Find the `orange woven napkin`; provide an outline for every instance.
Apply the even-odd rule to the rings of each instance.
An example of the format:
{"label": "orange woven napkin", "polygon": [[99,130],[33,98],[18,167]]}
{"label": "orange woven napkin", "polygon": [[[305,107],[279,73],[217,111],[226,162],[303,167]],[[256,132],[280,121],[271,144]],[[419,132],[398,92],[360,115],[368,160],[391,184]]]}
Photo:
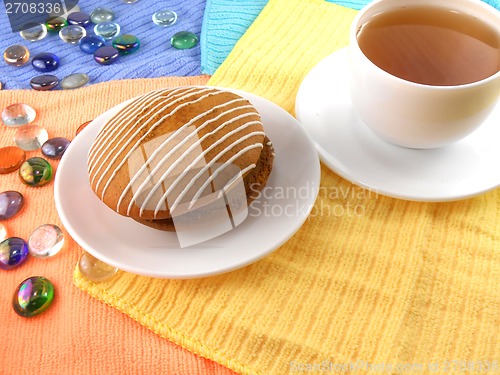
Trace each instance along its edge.
{"label": "orange woven napkin", "polygon": [[[66,245],[54,258],[40,259],[29,257],[25,263],[16,269],[0,272],[0,336],[1,340],[0,361],[0,375],[15,374],[46,375],[63,374],[195,374],[226,375],[234,373],[222,366],[193,354],[158,336],[115,309],[103,304],[75,287],[72,279],[73,271],[82,250],[68,235],[62,226],[56,211],[53,198],[53,182],[41,188],[26,187],[20,181],[16,172],[6,175],[0,175],[0,191],[17,190],[25,196],[26,204],[18,215],[4,222],[10,236],[17,236],[27,239],[34,228],[45,223],[52,223],[61,227],[65,234]],[[91,119],[115,105],[129,98],[157,88],[182,85],[204,85],[209,77],[201,76],[188,78],[164,78],[117,81],[95,85],[72,91],[37,92],[33,91],[0,91],[0,109],[16,102],[25,102],[37,110],[37,117],[34,123],[47,128],[50,137],[61,136],[73,139],[76,130],[81,123]],[[45,276],[52,281],[55,287],[55,296],[52,306],[41,315],[28,319],[17,316],[11,306],[12,295],[20,282],[26,278],[35,275]],[[16,130],[0,124],[0,147],[13,145],[12,138]],[[41,156],[41,151],[28,152],[28,157]],[[56,169],[58,162],[50,161]]]}

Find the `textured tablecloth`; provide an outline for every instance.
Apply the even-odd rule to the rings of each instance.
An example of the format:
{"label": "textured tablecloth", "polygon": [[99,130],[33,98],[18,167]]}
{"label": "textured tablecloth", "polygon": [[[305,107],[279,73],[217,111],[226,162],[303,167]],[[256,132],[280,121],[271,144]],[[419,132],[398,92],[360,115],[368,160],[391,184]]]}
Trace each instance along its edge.
{"label": "textured tablecloth", "polygon": [[[72,73],[85,73],[89,75],[92,83],[104,82],[109,80],[171,76],[192,76],[201,74],[200,61],[200,45],[188,50],[177,50],[170,45],[170,39],[177,31],[190,31],[199,37],[200,35],[205,5],[205,0],[170,0],[166,2],[157,2],[146,0],[140,0],[133,4],[126,4],[120,0],[104,2],[97,0],[80,0],[79,5],[82,11],[90,13],[99,6],[108,8],[114,11],[116,15],[115,21],[121,26],[121,34],[133,34],[141,40],[141,46],[136,53],[122,57],[114,64],[107,66],[100,65],[94,61],[93,56],[82,52],[78,46],[65,43],[56,35],[49,34],[45,39],[35,42],[26,41],[17,33],[12,33],[6,13],[4,3],[0,1],[0,29],[2,33],[0,40],[0,51],[4,51],[10,45],[21,44],[29,49],[32,56],[42,52],[51,52],[57,55],[61,61],[60,67],[52,73],[60,79]],[[29,80],[39,74],[29,63],[21,67],[8,66],[2,59],[0,63],[0,80],[7,89],[30,89]],[[151,17],[154,12],[161,9],[171,9],[178,13],[178,20],[172,27],[161,27],[154,24]],[[94,35],[93,25],[87,28],[87,35]],[[109,40],[106,45],[112,45]]]}

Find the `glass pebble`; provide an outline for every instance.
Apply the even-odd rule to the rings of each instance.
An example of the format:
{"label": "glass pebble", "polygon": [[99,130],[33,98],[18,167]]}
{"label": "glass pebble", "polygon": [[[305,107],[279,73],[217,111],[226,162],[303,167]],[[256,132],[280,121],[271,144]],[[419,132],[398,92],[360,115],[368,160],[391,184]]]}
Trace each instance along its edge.
{"label": "glass pebble", "polygon": [[42,154],[48,158],[53,159],[60,159],[63,155],[71,142],[67,139],[62,137],[55,137],[57,138],[52,138],[46,141],[42,146]]}
{"label": "glass pebble", "polygon": [[104,22],[114,21],[115,15],[113,11],[109,9],[101,7],[97,7],[90,15],[90,19],[92,23],[97,24]]}
{"label": "glass pebble", "polygon": [[19,315],[23,317],[32,317],[38,315],[46,310],[52,303],[54,295],[54,287],[51,281],[41,276],[34,276],[26,279],[19,285],[14,294],[12,302],[14,311]]}
{"label": "glass pebble", "polygon": [[169,10],[159,10],[152,15],[152,20],[156,25],[161,26],[170,26],[176,23],[177,19],[177,15],[176,12]]}
{"label": "glass pebble", "polygon": [[45,185],[51,181],[52,177],[52,167],[48,161],[40,157],[32,157],[24,162],[21,166],[19,170],[19,175],[23,183],[29,186],[35,187],[39,187]]}
{"label": "glass pebble", "polygon": [[113,40],[112,45],[115,48],[119,51],[120,55],[125,55],[130,54],[138,50],[140,46],[140,41],[136,36],[129,34],[124,34],[117,37]]}
{"label": "glass pebble", "polygon": [[69,25],[76,25],[84,27],[88,26],[91,22],[90,21],[90,17],[87,13],[79,11],[78,11],[70,13],[67,17],[67,20]]}
{"label": "glass pebble", "polygon": [[132,4],[137,2],[139,0],[121,0],[125,3],[128,4]]}
{"label": "glass pebble", "polygon": [[7,270],[17,267],[23,263],[27,259],[28,251],[28,246],[26,242],[22,238],[16,237],[11,237],[6,239],[0,243],[0,269]]}
{"label": "glass pebble", "polygon": [[6,228],[4,224],[0,223],[0,242],[4,241],[7,237],[7,232]]}
{"label": "glass pebble", "polygon": [[60,64],[60,60],[55,54],[51,53],[41,53],[34,56],[32,60],[32,65],[34,68],[36,70],[44,73],[53,71],[58,68]]}
{"label": "glass pebble", "polygon": [[59,79],[54,75],[46,74],[44,75],[40,75],[35,77],[30,80],[30,85],[34,90],[41,91],[45,91],[50,90],[54,88],[59,84]]}
{"label": "glass pebble", "polygon": [[81,39],[80,38],[79,44],[80,48],[83,52],[88,54],[92,54],[98,49],[103,46],[104,46],[105,42],[103,38],[99,36],[95,36],[91,35],[93,36],[86,36]]}
{"label": "glass pebble", "polygon": [[63,247],[64,243],[64,234],[58,226],[51,224],[44,224],[35,229],[30,236],[28,243],[29,252],[33,257],[46,258],[56,255]]}
{"label": "glass pebble", "polygon": [[48,135],[47,130],[40,126],[36,125],[26,125],[19,128],[16,132],[14,136],[14,140],[17,146],[22,149],[26,151],[31,151],[38,150],[48,139]]}
{"label": "glass pebble", "polygon": [[119,52],[116,48],[109,46],[104,46],[95,51],[94,54],[94,58],[96,62],[102,65],[109,65],[116,61],[117,60],[119,56]]}
{"label": "glass pebble", "polygon": [[174,48],[179,49],[188,49],[192,48],[196,46],[198,42],[198,39],[196,35],[190,32],[185,31],[181,31],[173,35],[171,39],[171,44]]}
{"label": "glass pebble", "polygon": [[120,26],[117,23],[109,21],[105,21],[95,25],[94,29],[94,33],[99,36],[100,36],[106,40],[110,40],[114,38],[119,35],[120,30]]}
{"label": "glass pebble", "polygon": [[11,190],[0,193],[0,220],[6,220],[12,218],[20,212],[24,205],[24,198],[22,194],[16,191]]}
{"label": "glass pebble", "polygon": [[55,17],[48,19],[45,23],[46,29],[47,27],[48,32],[53,33],[57,33],[64,27],[68,25],[68,23],[66,19],[62,17]]}
{"label": "glass pebble", "polygon": [[83,86],[89,82],[89,77],[87,74],[81,73],[74,73],[64,78],[61,82],[61,88],[64,89],[73,89],[78,88]]}
{"label": "glass pebble", "polygon": [[71,44],[77,44],[80,40],[82,38],[86,35],[86,31],[84,27],[77,25],[68,25],[60,30],[59,33],[59,37],[65,42]]}
{"label": "glass pebble", "polygon": [[89,121],[87,121],[81,124],[76,131],[76,134],[74,135],[77,135],[86,127],[93,121],[91,120]]}
{"label": "glass pebble", "polygon": [[95,282],[100,282],[105,281],[110,279],[117,273],[118,269],[107,264],[99,260],[90,254],[85,251],[80,258],[78,266],[80,273],[88,279]]}
{"label": "glass pebble", "polygon": [[25,26],[27,27],[20,31],[20,36],[24,39],[33,42],[38,41],[44,39],[47,35],[47,29],[45,25],[46,24],[37,24],[33,23]]}
{"label": "glass pebble", "polygon": [[3,56],[5,62],[9,65],[18,67],[23,65],[27,63],[29,59],[30,55],[29,50],[25,46],[19,45],[12,45],[5,50]]}
{"label": "glass pebble", "polygon": [[6,147],[0,148],[0,174],[5,174],[10,173],[18,169],[22,163],[26,160],[26,155],[25,151],[17,147],[13,146]]}
{"label": "glass pebble", "polygon": [[36,113],[33,108],[26,104],[21,103],[17,103],[7,106],[2,112],[2,120],[5,125],[11,127],[16,127],[24,125],[33,122],[36,117]]}

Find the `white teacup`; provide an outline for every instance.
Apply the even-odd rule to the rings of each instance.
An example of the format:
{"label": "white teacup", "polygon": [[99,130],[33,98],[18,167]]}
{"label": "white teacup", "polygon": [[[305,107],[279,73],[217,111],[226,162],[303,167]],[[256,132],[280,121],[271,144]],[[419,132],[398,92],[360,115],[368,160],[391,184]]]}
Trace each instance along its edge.
{"label": "white teacup", "polygon": [[360,11],[353,22],[350,31],[351,94],[354,111],[368,127],[372,129],[379,137],[391,143],[410,148],[435,148],[448,145],[468,135],[483,123],[498,101],[500,89],[500,71],[493,75],[480,81],[453,86],[434,86],[416,83],[399,78],[383,70],[370,61],[363,53],[359,46],[357,36],[359,29],[374,15],[405,6],[424,5],[435,5],[471,15],[500,31],[500,12],[479,0],[441,0],[437,2],[425,0],[375,0]]}

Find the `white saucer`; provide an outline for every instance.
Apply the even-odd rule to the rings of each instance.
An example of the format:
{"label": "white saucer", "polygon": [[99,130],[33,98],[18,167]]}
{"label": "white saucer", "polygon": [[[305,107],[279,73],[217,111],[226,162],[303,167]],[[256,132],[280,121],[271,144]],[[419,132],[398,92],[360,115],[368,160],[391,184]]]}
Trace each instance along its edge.
{"label": "white saucer", "polygon": [[325,58],[312,69],[301,84],[296,100],[296,116],[313,139],[322,160],[329,168],[348,180],[360,186],[371,189],[381,194],[402,199],[422,201],[448,201],[471,197],[496,188],[500,183],[500,103],[483,125],[473,133],[459,142],[445,148],[429,150],[408,149],[393,145],[380,139],[352,113],[349,84],[348,50],[344,48]]}
{"label": "white saucer", "polygon": [[[223,235],[203,243],[181,249],[175,234],[152,229],[120,215],[111,210],[98,199],[90,188],[87,172],[87,153],[99,130],[106,120],[120,109],[125,103],[113,108],[97,118],[76,137],[67,150],[58,167],[54,191],[57,210],[66,229],[76,242],[87,251],[104,262],[126,271],[147,276],[163,278],[193,278],[217,274],[233,270],[254,262],[272,252],[285,242],[299,229],[311,210],[318,192],[320,180],[320,168],[317,153],[312,142],[298,122],[284,110],[271,102],[252,94],[231,90],[251,101],[261,114],[266,133],[273,142],[276,154],[272,172],[266,186],[266,194],[250,205],[248,216],[241,225]],[[282,194],[287,188],[297,193]]]}

